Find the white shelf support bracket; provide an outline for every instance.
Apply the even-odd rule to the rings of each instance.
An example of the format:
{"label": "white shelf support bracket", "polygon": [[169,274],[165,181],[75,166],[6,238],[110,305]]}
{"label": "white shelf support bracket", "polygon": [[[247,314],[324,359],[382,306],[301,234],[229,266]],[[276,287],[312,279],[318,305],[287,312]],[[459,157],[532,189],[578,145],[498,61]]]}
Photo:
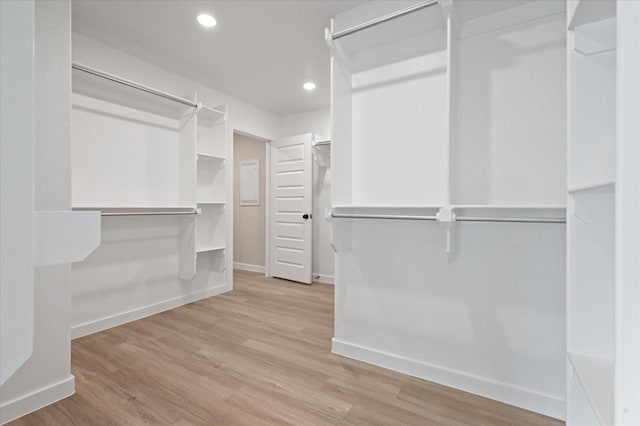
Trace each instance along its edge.
{"label": "white shelf support bracket", "polygon": [[[332,209],[330,208],[325,208],[325,213],[324,218],[326,222],[332,224],[333,226],[332,215]],[[333,241],[335,233],[336,232],[332,231],[332,238],[330,242],[330,245],[334,253],[338,254],[338,250],[336,246]]]}
{"label": "white shelf support bracket", "polygon": [[325,28],[325,42],[327,46],[329,49],[333,49],[335,48],[335,44],[334,44],[331,30],[329,28]]}
{"label": "white shelf support bracket", "polygon": [[445,250],[449,262],[453,261],[455,256],[454,247],[454,233],[456,222],[456,216],[453,207],[441,207],[436,216],[439,226],[445,229],[446,235]]}

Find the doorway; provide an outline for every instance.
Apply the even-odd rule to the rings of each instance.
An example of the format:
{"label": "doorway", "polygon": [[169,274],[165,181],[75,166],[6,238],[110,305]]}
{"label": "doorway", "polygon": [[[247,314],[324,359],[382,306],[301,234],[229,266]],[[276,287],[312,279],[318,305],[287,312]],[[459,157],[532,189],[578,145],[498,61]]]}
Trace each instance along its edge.
{"label": "doorway", "polygon": [[268,170],[267,163],[268,159],[269,141],[251,136],[233,132],[233,162],[233,201],[234,205],[233,214],[233,265],[234,269],[267,274],[267,250],[266,241],[268,211],[267,202],[269,194],[268,189]]}

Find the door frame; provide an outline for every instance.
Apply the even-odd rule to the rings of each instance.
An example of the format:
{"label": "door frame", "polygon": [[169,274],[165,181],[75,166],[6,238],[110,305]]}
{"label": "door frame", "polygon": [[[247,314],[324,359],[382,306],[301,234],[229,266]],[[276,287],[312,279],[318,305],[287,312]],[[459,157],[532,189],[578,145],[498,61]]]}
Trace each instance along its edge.
{"label": "door frame", "polygon": [[[229,181],[227,187],[231,192],[231,196],[229,197],[231,209],[228,213],[231,223],[231,234],[230,263],[233,271],[234,257],[233,251],[234,247],[233,229],[235,225],[233,221],[234,211],[235,207],[234,202],[235,189],[234,174],[234,166],[235,160],[233,156],[236,134],[264,142],[265,144],[265,209],[265,238],[264,243],[265,247],[264,272],[265,277],[272,277],[271,270],[271,172],[272,140],[265,137],[258,136],[232,127],[231,132],[231,159],[227,159],[228,162],[227,167],[229,171]],[[318,135],[312,132],[293,136],[310,134],[312,138],[312,154],[313,152],[313,141]],[[312,257],[312,283],[314,279],[313,264],[313,254]],[[312,183],[313,181],[313,162],[312,164]],[[231,275],[233,282],[233,272]],[[313,233],[313,227],[311,232]]]}
{"label": "door frame", "polygon": [[[271,139],[259,136],[234,128],[232,131],[232,147],[231,151],[233,154],[235,143],[235,136],[236,134],[254,139],[265,143],[266,164],[265,165],[265,238],[264,242],[265,246],[264,273],[266,277],[271,277],[270,266],[271,253],[270,252],[270,242],[271,232],[270,228],[271,218],[270,206],[271,184]],[[240,189],[235,188],[234,175],[234,166],[235,160],[233,157],[227,166],[231,168],[230,179],[228,187],[231,191],[231,197],[229,197],[232,207],[229,214],[232,225],[232,231],[235,225],[233,222],[234,208],[235,210],[234,199],[235,191]],[[233,230],[231,238],[232,244],[230,256],[232,269],[233,269],[234,259],[233,248]]]}

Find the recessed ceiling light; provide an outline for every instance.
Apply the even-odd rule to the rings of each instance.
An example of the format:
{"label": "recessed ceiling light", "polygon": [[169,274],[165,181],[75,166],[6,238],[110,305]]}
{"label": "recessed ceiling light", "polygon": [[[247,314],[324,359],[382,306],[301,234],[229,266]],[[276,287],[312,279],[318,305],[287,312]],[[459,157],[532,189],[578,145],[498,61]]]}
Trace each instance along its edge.
{"label": "recessed ceiling light", "polygon": [[308,81],[303,84],[303,88],[308,91],[311,91],[315,89],[316,88],[316,84],[314,82]]}
{"label": "recessed ceiling light", "polygon": [[208,14],[202,14],[198,15],[197,20],[202,26],[207,27],[214,27],[217,23],[216,19],[212,16]]}

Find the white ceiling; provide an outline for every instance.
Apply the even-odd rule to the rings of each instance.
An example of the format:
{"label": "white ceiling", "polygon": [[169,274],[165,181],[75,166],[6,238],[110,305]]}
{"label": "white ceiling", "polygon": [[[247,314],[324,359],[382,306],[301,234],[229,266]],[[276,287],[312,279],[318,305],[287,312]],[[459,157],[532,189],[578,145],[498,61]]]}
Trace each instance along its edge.
{"label": "white ceiling", "polygon": [[[324,43],[324,30],[333,15],[363,3],[365,1],[327,0],[290,0],[282,1],[262,0],[242,1],[139,0],[133,1],[122,0],[100,1],[74,0],[72,4],[72,25],[74,31],[194,80],[277,114],[284,114],[329,106],[329,53]],[[205,29],[196,22],[196,16],[202,12],[212,14],[219,24],[211,29]],[[317,83],[317,89],[310,93],[303,90],[302,85],[308,79]]]}

